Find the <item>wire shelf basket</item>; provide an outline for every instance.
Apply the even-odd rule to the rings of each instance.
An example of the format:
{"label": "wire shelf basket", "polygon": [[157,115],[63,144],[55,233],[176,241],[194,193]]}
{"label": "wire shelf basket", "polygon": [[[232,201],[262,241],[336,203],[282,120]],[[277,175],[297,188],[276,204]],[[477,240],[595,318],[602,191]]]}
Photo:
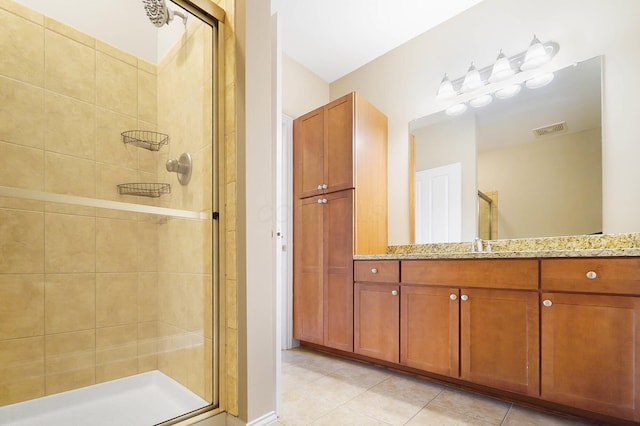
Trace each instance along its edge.
{"label": "wire shelf basket", "polygon": [[169,136],[165,134],[157,132],[142,130],[130,130],[121,133],[122,137],[123,143],[130,144],[152,151],[158,151],[164,145],[168,144]]}
{"label": "wire shelf basket", "polygon": [[152,197],[157,198],[164,194],[169,194],[171,191],[171,187],[169,183],[125,183],[117,185],[119,194],[124,195],[130,195]]}

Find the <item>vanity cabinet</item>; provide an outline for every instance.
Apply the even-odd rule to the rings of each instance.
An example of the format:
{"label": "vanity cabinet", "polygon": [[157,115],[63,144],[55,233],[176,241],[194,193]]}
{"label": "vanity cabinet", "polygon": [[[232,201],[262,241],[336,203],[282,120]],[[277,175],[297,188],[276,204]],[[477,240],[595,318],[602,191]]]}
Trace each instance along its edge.
{"label": "vanity cabinet", "polygon": [[640,259],[631,258],[621,259],[594,258],[590,259],[542,259],[541,264],[541,294],[542,358],[541,397],[547,400],[629,420],[640,421],[640,296]]}
{"label": "vanity cabinet", "polygon": [[398,322],[400,310],[399,261],[357,261],[354,267],[354,352],[362,355],[395,363],[399,362],[400,331]]}
{"label": "vanity cabinet", "polygon": [[403,261],[401,265],[401,364],[435,373],[454,377],[495,388],[537,397],[539,390],[539,327],[538,288],[538,260],[524,260],[498,259],[494,260],[427,260]]}
{"label": "vanity cabinet", "polygon": [[353,92],[294,120],[294,151],[293,305],[294,338],[345,351],[353,351],[353,314],[354,304],[353,281],[353,254],[385,254],[387,246],[387,117],[368,102]]}

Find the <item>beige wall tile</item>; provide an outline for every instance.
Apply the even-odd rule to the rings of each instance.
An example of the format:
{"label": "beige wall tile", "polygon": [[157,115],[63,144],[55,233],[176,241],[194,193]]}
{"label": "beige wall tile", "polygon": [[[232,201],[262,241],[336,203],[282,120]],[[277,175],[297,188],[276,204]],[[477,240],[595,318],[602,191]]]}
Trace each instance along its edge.
{"label": "beige wall tile", "polygon": [[60,194],[67,194],[92,198],[95,198],[96,178],[96,171],[95,162],[93,161],[51,152],[45,152],[44,166],[45,176],[45,191]]}
{"label": "beige wall tile", "polygon": [[44,336],[20,339],[0,340],[0,405],[4,405],[39,397],[44,395]]}
{"label": "beige wall tile", "polygon": [[97,105],[114,111],[134,117],[137,115],[137,68],[103,53],[97,51],[96,56],[96,65]]}
{"label": "beige wall tile", "polygon": [[188,385],[188,361],[189,363],[188,350],[192,344],[192,334],[174,326],[159,322],[158,327],[159,338],[158,345],[158,369],[175,380],[186,386]]}
{"label": "beige wall tile", "polygon": [[137,324],[124,325],[112,327],[100,328],[96,329],[96,380],[98,383],[136,374],[138,371],[138,358],[137,353],[138,347],[137,336],[138,328]]}
{"label": "beige wall tile", "polygon": [[97,170],[96,179],[96,197],[99,199],[127,202],[137,202],[138,197],[123,195],[119,195],[117,187],[118,184],[136,182],[137,174],[135,170],[99,163],[96,166]]}
{"label": "beige wall tile", "polygon": [[44,211],[44,207],[45,203],[39,201],[25,200],[9,197],[0,197],[0,209],[3,208],[19,210],[24,210],[33,212]]}
{"label": "beige wall tile", "polygon": [[[147,220],[138,222],[137,228],[137,239],[138,243],[137,247],[138,251],[137,256],[138,266],[137,271],[158,271],[158,255],[159,251],[158,242],[158,224],[153,221],[145,221]],[[155,220],[159,218],[151,218]]]}
{"label": "beige wall tile", "polygon": [[45,87],[52,91],[91,103],[95,101],[96,92],[95,75],[96,71],[95,50],[81,43],[59,34],[50,30],[45,30]]}
{"label": "beige wall tile", "polygon": [[159,275],[158,316],[159,320],[184,330],[204,336],[207,309],[205,305],[210,305],[211,300],[206,299],[211,284],[210,276],[197,274],[177,274],[169,273]]}
{"label": "beige wall tile", "polygon": [[44,211],[51,213],[56,213],[70,215],[79,215],[83,216],[96,217],[96,208],[92,207],[79,206],[75,205],[68,204],[54,203],[47,202],[45,205]]}
{"label": "beige wall tile", "polygon": [[47,334],[59,333],[80,330],[95,329],[95,274],[47,274],[45,284],[45,307],[46,317],[45,326]]}
{"label": "beige wall tile", "polygon": [[89,217],[45,213],[45,269],[47,273],[68,273],[95,272],[95,218]]}
{"label": "beige wall tile", "polygon": [[96,336],[95,329],[50,335],[45,337],[46,353],[45,365],[46,369],[46,393],[51,394],[94,384],[95,380],[95,358],[96,352],[95,348]]}
{"label": "beige wall tile", "polygon": [[137,273],[101,273],[96,275],[96,327],[108,327],[112,326],[136,323],[138,314],[137,303]]}
{"label": "beige wall tile", "polygon": [[157,356],[158,348],[158,325],[156,321],[152,321],[150,322],[138,323],[138,372],[143,372],[155,370],[158,368]]}
{"label": "beige wall tile", "polygon": [[0,209],[0,254],[0,273],[44,273],[44,220],[43,213]]}
{"label": "beige wall tile", "polygon": [[93,104],[80,101],[51,92],[45,92],[45,122],[47,131],[45,137],[45,150],[91,160],[95,159],[96,132],[95,125],[96,110]]}
{"label": "beige wall tile", "polygon": [[140,70],[138,70],[138,117],[139,119],[153,123],[157,123],[157,75]]}
{"label": "beige wall tile", "polygon": [[0,140],[26,146],[43,149],[44,143],[44,90],[6,78],[0,76],[0,99],[2,99],[2,108],[0,108]]}
{"label": "beige wall tile", "polygon": [[96,42],[96,49],[101,52],[106,54],[112,57],[135,67],[137,67],[138,61],[137,57],[118,48],[101,40],[97,39]]}
{"label": "beige wall tile", "polygon": [[138,241],[136,237],[138,228],[137,223],[133,221],[101,218],[96,218],[96,268],[97,272],[137,272],[137,267]]}
{"label": "beige wall tile", "polygon": [[225,142],[225,183],[232,183],[237,181],[236,170],[236,159],[237,159],[235,147],[235,139],[236,135],[235,132],[229,133],[231,134],[226,134],[224,138]]}
{"label": "beige wall tile", "polygon": [[138,69],[142,71],[143,71],[157,75],[158,69],[157,65],[145,60],[138,58]]}
{"label": "beige wall tile", "polygon": [[97,131],[96,161],[105,163],[116,166],[132,169],[136,169],[138,152],[142,149],[131,145],[123,143],[121,132],[137,129],[137,122],[135,118],[108,110],[101,108],[97,108],[98,113],[96,121]]}
{"label": "beige wall tile", "polygon": [[143,273],[139,273],[138,278],[138,322],[143,322],[156,321],[158,318],[158,274],[155,272],[145,272]]}
{"label": "beige wall tile", "polygon": [[226,326],[230,328],[237,329],[238,326],[237,321],[237,282],[234,280],[226,280],[226,284],[227,284],[225,288],[226,292]]}
{"label": "beige wall tile", "polygon": [[225,269],[226,276],[225,278],[234,280],[237,279],[236,250],[236,231],[228,231],[226,235],[225,262],[226,262]]}
{"label": "beige wall tile", "polygon": [[44,21],[43,15],[33,10],[19,4],[11,0],[0,0],[0,8],[4,9],[17,15],[30,20],[40,25],[43,25]]}
{"label": "beige wall tile", "polygon": [[39,86],[43,86],[44,70],[44,30],[42,26],[24,18],[0,9],[0,26],[3,30],[0,34],[0,50],[3,58],[0,62],[0,74]]}
{"label": "beige wall tile", "polygon": [[43,335],[44,331],[44,276],[40,274],[23,274],[19,275],[5,274],[0,274],[0,339],[11,339]]}
{"label": "beige wall tile", "polygon": [[199,220],[179,219],[174,218],[169,220],[166,226],[161,227],[159,234],[160,260],[159,269],[162,271],[175,273],[176,272],[203,273],[205,264],[202,251],[204,236],[206,229],[204,222]]}
{"label": "beige wall tile", "polygon": [[96,40],[92,37],[87,34],[53,19],[49,17],[45,17],[45,28],[46,28],[80,43],[92,48],[95,48],[96,44]]}
{"label": "beige wall tile", "polygon": [[42,150],[11,144],[0,142],[0,185],[27,189],[42,190],[44,183],[44,154]]}

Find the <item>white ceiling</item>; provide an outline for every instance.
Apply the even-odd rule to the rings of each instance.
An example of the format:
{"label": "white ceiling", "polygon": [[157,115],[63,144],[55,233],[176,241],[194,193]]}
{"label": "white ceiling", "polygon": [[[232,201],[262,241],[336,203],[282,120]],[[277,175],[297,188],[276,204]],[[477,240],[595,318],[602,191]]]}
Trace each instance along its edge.
{"label": "white ceiling", "polygon": [[483,0],[272,0],[272,12],[278,12],[281,26],[282,48],[285,53],[329,83],[336,80],[402,44],[460,13]]}

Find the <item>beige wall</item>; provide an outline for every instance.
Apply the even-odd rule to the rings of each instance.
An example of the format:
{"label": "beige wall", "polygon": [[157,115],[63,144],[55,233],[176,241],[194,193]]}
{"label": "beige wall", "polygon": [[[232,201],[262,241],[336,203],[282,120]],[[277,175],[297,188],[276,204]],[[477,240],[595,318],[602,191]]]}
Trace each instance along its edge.
{"label": "beige wall", "polygon": [[499,238],[519,238],[547,236],[588,234],[601,231],[601,205],[602,201],[600,128],[587,131],[558,136],[508,148],[481,153],[478,157],[478,187],[482,192],[497,191],[499,199],[498,218]]}
{"label": "beige wall", "polygon": [[485,0],[472,8],[331,84],[332,100],[354,89],[389,116],[389,218],[389,244],[409,242],[408,209],[408,122],[437,110],[434,94],[445,71],[454,78],[463,75],[472,59],[479,67],[493,63],[499,49],[512,53],[524,51],[534,33],[544,40],[555,40],[561,47],[552,63],[562,66],[598,55],[604,54],[603,125],[603,202],[604,232],[611,233],[640,231],[640,195],[633,184],[640,179],[640,171],[635,160],[640,157],[640,149],[636,135],[640,134],[640,122],[636,116],[640,106],[640,86],[629,84],[640,69],[640,49],[635,41],[640,39],[640,28],[635,19],[640,13],[640,2],[633,0],[567,0],[560,2],[549,0]]}
{"label": "beige wall", "polygon": [[[211,399],[211,303],[211,263],[210,224],[121,211],[0,198],[0,325],[0,405],[15,402],[160,368],[205,398]],[[211,181],[202,179],[201,174],[211,175],[210,98],[170,92],[173,86],[203,95],[211,85],[211,72],[203,60],[211,50],[202,29],[192,28],[182,41],[190,48],[188,56],[181,48],[159,68],[8,0],[0,1],[0,22],[5,30],[0,33],[0,96],[4,101],[0,114],[0,185],[84,197],[197,210],[211,209]],[[134,129],[157,130],[170,134],[170,145],[154,152],[122,143],[120,132]],[[165,157],[189,149],[196,158],[194,177],[188,188],[181,188],[175,177],[163,170]],[[119,195],[115,185],[127,182],[156,182],[160,179],[171,183],[173,193],[160,199]],[[159,107],[159,102],[184,110],[178,120],[166,120],[179,112]],[[182,67],[195,65],[197,73]],[[180,76],[176,82],[164,75]]]}
{"label": "beige wall", "polygon": [[300,64],[295,61],[286,54],[282,54],[282,113],[292,118],[296,118],[304,114],[328,103],[330,99],[329,92],[329,84]]}

